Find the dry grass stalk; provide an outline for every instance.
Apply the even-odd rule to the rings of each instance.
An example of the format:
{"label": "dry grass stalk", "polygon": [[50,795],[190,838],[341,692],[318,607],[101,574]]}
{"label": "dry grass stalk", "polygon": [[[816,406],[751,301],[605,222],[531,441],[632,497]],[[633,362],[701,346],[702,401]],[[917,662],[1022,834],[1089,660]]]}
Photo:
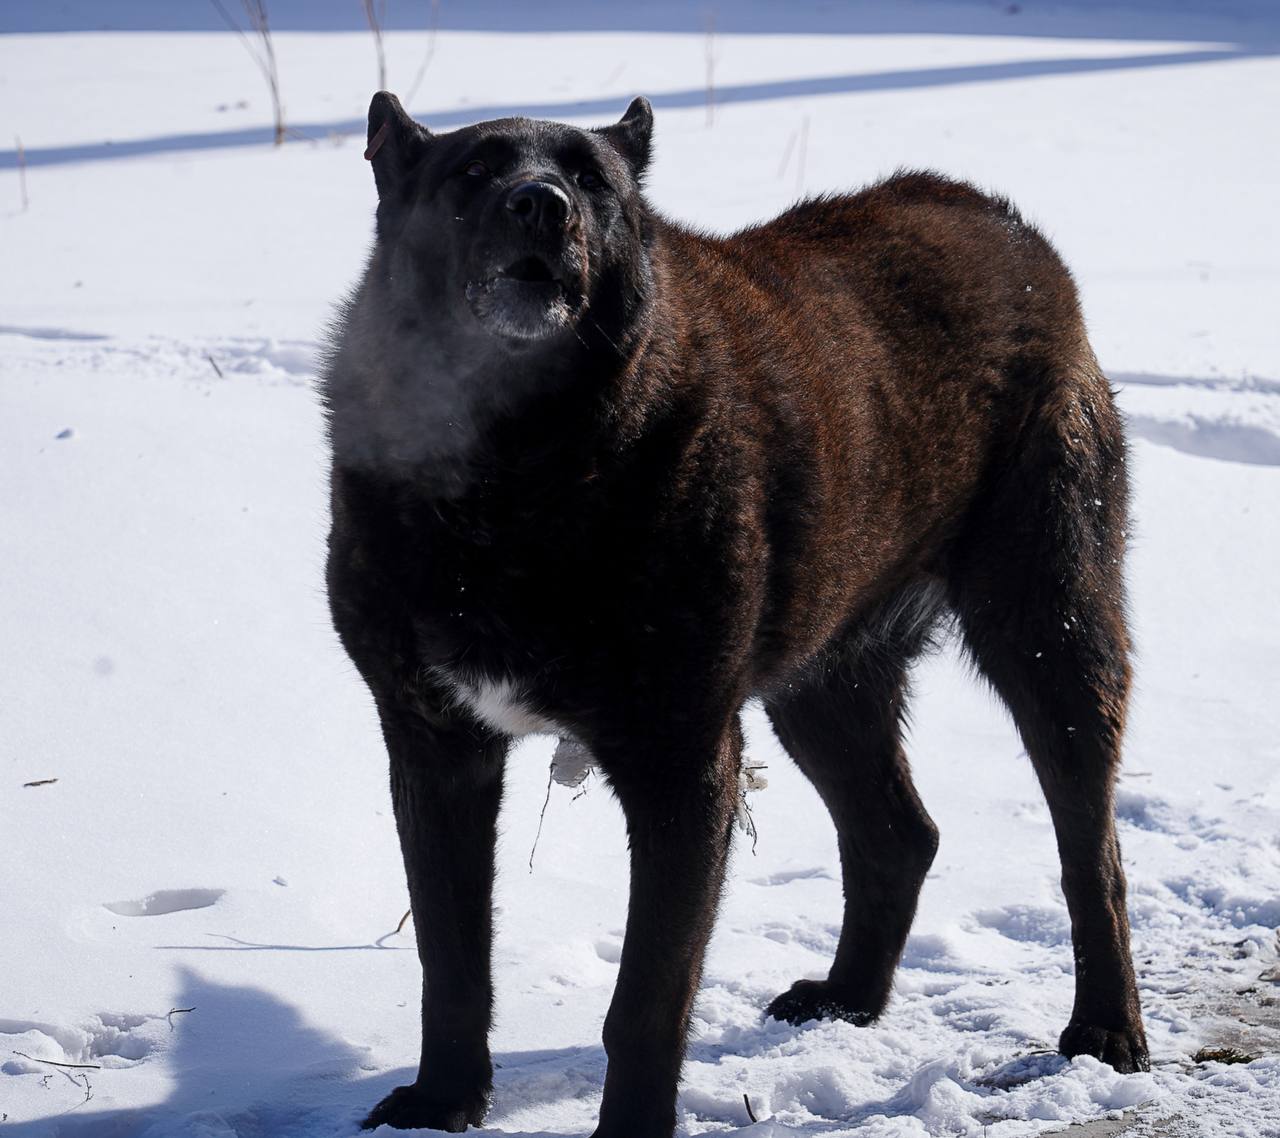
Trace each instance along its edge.
{"label": "dry grass stalk", "polygon": [[26,178],[26,167],[25,150],[20,136],[15,136],[22,212],[26,212],[29,206],[29,202]]}
{"label": "dry grass stalk", "polygon": [[430,19],[426,52],[418,70],[404,97],[403,102],[406,107],[411,106],[435,53],[439,22],[439,0],[431,0],[430,9]]}
{"label": "dry grass stalk", "polygon": [[281,98],[278,69],[268,17],[266,0],[241,0],[250,26],[261,41],[261,50],[257,49],[220,0],[210,0],[225,22],[239,37],[266,80],[271,96],[274,120],[274,145],[278,146],[283,143],[286,132],[284,109]]}
{"label": "dry grass stalk", "polygon": [[704,48],[706,72],[706,124],[709,128],[714,123],[715,103],[715,78],[714,74],[716,61],[715,50],[715,8],[708,10],[706,20],[706,35]]}
{"label": "dry grass stalk", "polygon": [[798,145],[796,191],[797,196],[802,196],[804,192],[805,176],[809,128],[809,115],[804,115],[801,126]]}
{"label": "dry grass stalk", "polygon": [[375,42],[378,70],[378,90],[385,90],[387,86],[385,53],[382,30],[386,12],[386,0],[362,0],[362,6]]}

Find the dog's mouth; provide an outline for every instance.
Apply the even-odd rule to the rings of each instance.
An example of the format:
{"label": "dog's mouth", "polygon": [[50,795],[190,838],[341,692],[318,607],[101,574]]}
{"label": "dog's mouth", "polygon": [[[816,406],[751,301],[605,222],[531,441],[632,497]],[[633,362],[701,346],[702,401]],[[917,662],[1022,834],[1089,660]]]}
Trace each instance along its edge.
{"label": "dog's mouth", "polygon": [[478,296],[500,292],[510,295],[548,296],[565,291],[564,279],[554,271],[545,259],[535,255],[525,255],[482,278],[469,281],[466,287],[468,298],[473,300]]}
{"label": "dog's mouth", "polygon": [[487,330],[509,338],[526,340],[543,338],[568,327],[572,322],[578,306],[564,277],[544,259],[536,255],[524,255],[486,277],[468,282],[465,291],[472,312]]}
{"label": "dog's mouth", "polygon": [[528,284],[553,284],[559,286],[560,282],[545,262],[536,256],[527,256],[517,260],[499,273],[499,277],[508,280]]}

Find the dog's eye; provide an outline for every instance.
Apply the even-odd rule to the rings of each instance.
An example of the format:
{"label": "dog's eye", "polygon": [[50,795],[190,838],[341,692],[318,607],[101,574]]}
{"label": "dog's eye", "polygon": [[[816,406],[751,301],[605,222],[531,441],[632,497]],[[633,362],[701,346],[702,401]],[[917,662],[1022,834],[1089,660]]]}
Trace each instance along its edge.
{"label": "dog's eye", "polygon": [[578,176],[577,180],[579,185],[584,189],[590,191],[598,190],[604,188],[605,184],[604,180],[596,171],[588,169],[581,172]]}
{"label": "dog's eye", "polygon": [[477,160],[473,160],[466,165],[462,172],[466,175],[472,177],[483,177],[489,175],[489,168],[481,161]]}

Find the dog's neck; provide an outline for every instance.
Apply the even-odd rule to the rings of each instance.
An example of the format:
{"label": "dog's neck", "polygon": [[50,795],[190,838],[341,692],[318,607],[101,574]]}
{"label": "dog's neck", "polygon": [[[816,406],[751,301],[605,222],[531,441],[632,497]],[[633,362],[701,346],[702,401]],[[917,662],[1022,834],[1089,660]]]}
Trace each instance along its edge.
{"label": "dog's neck", "polygon": [[607,465],[642,431],[635,414],[654,411],[655,401],[638,399],[630,387],[644,371],[636,365],[649,351],[655,317],[649,310],[632,322],[629,336],[605,331],[606,318],[588,310],[573,328],[546,340],[521,343],[501,340],[464,323],[422,319],[421,312],[393,293],[375,255],[368,277],[347,306],[344,335],[334,346],[323,387],[336,465],[415,488],[426,496],[467,497],[479,483],[510,482],[513,492],[544,492],[546,481],[590,479],[603,459]]}
{"label": "dog's neck", "polygon": [[469,496],[481,482],[496,491],[498,483],[509,484],[513,493],[545,493],[547,482],[590,479],[599,455],[615,452],[619,417],[614,405],[622,400],[621,389],[632,369],[630,359],[616,355],[607,367],[574,335],[555,345],[508,348],[458,340],[434,340],[410,332],[389,343],[368,343],[358,334],[339,345],[323,389],[330,414],[330,435],[336,464],[415,489],[424,496],[454,499]]}

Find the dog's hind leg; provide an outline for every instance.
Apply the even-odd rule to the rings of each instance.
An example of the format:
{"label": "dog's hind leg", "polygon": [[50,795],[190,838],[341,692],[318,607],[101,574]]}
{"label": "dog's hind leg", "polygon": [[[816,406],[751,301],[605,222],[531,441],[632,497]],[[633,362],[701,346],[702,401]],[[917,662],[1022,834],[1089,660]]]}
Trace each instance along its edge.
{"label": "dog's hind leg", "polygon": [[1021,436],[1019,452],[957,543],[952,574],[952,599],[971,655],[1011,711],[1050,807],[1062,864],[1062,883],[1071,919],[1076,976],[1075,1009],[1058,1045],[1064,1055],[1090,1054],[1127,1073],[1149,1065],[1130,950],[1125,881],[1114,823],[1114,781],[1118,770],[1130,675],[1121,577],[1127,502],[1122,430],[1104,379],[1090,372],[1076,383],[1049,391]]}
{"label": "dog's hind leg", "polygon": [[919,891],[937,849],[938,832],[916,793],[900,738],[909,663],[925,643],[941,607],[936,585],[912,585],[850,632],[822,666],[765,702],[779,740],[822,797],[837,828],[845,900],[843,922],[835,958],[826,981],[801,980],[771,1002],[767,1014],[796,1024],[818,1018],[839,1018],[863,1025],[879,1017],[888,1003],[894,972],[914,917]]}

